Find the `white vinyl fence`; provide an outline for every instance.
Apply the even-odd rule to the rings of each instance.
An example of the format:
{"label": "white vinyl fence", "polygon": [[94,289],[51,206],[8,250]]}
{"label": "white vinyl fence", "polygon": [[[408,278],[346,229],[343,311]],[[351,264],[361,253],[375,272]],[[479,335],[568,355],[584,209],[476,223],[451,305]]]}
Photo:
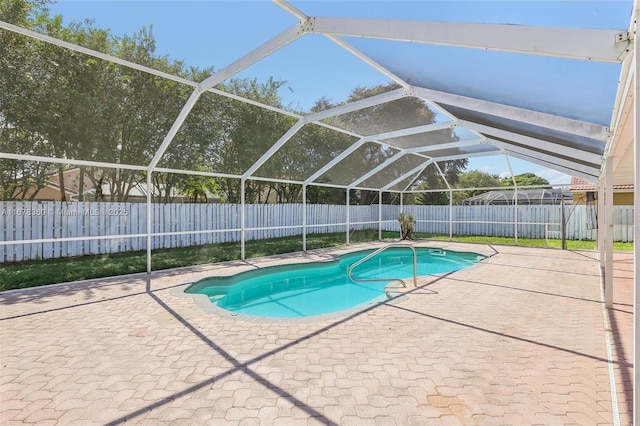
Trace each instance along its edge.
{"label": "white vinyl fence", "polygon": [[[147,216],[145,203],[41,202],[0,202],[0,263],[16,261],[114,253],[146,249]],[[342,232],[365,229],[400,230],[396,218],[401,208],[395,205],[350,206],[347,224],[347,207],[339,205],[307,205],[305,219],[300,204],[252,204],[245,207],[245,240],[302,235],[304,220],[309,234]],[[157,249],[241,241],[241,207],[237,204],[152,204],[152,249]],[[454,206],[450,215],[449,206],[412,206],[404,206],[405,213],[414,215],[417,221],[415,232],[449,235],[451,225],[453,235],[515,236],[515,217],[514,206]],[[519,206],[517,213],[517,234],[522,238],[556,238],[560,237],[561,212],[559,206]],[[596,231],[587,229],[586,206],[567,206],[565,211],[568,218],[567,239],[596,239]],[[615,206],[614,211],[614,240],[619,241],[633,241],[633,206]],[[85,239],[69,241],[64,239],[80,237]],[[22,241],[14,244],[6,244],[12,241]]]}

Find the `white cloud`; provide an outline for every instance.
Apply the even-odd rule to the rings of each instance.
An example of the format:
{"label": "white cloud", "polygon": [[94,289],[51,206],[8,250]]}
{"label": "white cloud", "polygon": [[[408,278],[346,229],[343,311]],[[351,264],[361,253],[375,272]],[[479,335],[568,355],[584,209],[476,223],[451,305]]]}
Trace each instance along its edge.
{"label": "white cloud", "polygon": [[534,172],[536,175],[545,179],[552,184],[567,184],[571,182],[571,176],[561,172],[555,170],[549,169],[542,169]]}

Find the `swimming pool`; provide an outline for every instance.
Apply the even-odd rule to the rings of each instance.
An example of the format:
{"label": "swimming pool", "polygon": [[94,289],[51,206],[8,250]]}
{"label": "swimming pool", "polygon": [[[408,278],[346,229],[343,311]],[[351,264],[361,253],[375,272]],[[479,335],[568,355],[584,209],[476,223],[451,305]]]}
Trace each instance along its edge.
{"label": "swimming pool", "polygon": [[[354,268],[352,275],[354,279],[377,279],[381,281],[355,282],[348,277],[348,267],[370,254],[373,250],[358,251],[344,255],[333,261],[277,266],[253,270],[226,277],[211,277],[199,281],[186,288],[185,293],[206,295],[212,303],[223,309],[243,315],[279,318],[293,318],[306,317],[336,312],[387,299],[385,288],[393,279],[413,277],[413,251],[407,247],[396,247],[382,252]],[[429,248],[417,248],[417,276],[446,273],[467,267],[486,257],[476,253],[453,251]]]}

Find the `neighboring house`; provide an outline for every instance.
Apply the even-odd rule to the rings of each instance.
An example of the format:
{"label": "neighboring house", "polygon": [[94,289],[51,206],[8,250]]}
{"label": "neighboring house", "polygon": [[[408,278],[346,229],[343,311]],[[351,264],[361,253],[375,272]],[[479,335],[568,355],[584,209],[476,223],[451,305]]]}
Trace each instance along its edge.
{"label": "neighboring house", "polygon": [[[128,191],[127,202],[137,203],[139,202],[147,202],[147,187],[146,183],[135,183],[129,189],[127,186]],[[105,200],[109,200],[111,196],[111,187],[109,183],[102,183],[102,193]],[[172,188],[170,196],[172,201],[179,203],[185,202],[184,197],[179,196],[175,188]],[[158,190],[154,185],[152,195],[155,197],[159,197]],[[163,195],[166,191],[163,184],[159,184],[163,187]]]}
{"label": "neighboring house", "polygon": [[[61,197],[59,173],[55,172],[47,177],[45,186],[38,190],[32,200],[47,201],[61,201]],[[81,191],[79,185],[80,168],[73,168],[63,172],[63,178],[66,197],[67,201],[77,200]],[[91,180],[87,177],[85,177],[82,193],[86,195],[90,195],[92,200],[95,192]],[[30,188],[24,197],[25,200],[31,199],[32,195],[36,190],[36,188]]]}
{"label": "neighboring house", "polygon": [[[73,168],[63,172],[63,176],[66,199],[66,201],[78,201],[80,193],[84,194],[84,201],[108,201],[111,197],[111,185],[107,182],[101,185],[101,191],[102,197],[96,200],[96,189],[91,179],[85,174],[83,187],[81,191],[80,186],[80,168]],[[47,176],[45,186],[38,190],[32,200],[39,201],[61,201],[61,197],[59,173],[55,172]],[[132,184],[128,192],[127,202],[146,202],[147,198],[147,187],[145,182]],[[170,196],[173,203],[189,203],[193,201],[189,197],[179,194],[176,188],[172,187]],[[216,203],[221,201],[218,195],[207,192],[207,201]],[[28,189],[23,199],[29,201],[37,188],[33,187]],[[153,186],[153,197],[159,197],[158,188]],[[160,184],[164,193],[164,186]]]}
{"label": "neighboring house", "polygon": [[[594,184],[582,179],[576,177],[572,177],[570,189],[573,195],[574,204],[586,204],[587,196],[587,192],[597,192],[597,186]],[[633,185],[613,185],[613,205],[634,205],[634,189]]]}
{"label": "neighboring house", "polygon": [[564,197],[565,203],[569,204],[573,201],[571,195],[559,189],[550,189],[545,188],[541,189],[528,189],[518,190],[516,195],[516,190],[495,190],[486,192],[463,200],[463,205],[513,205],[517,199],[518,205],[559,205]]}

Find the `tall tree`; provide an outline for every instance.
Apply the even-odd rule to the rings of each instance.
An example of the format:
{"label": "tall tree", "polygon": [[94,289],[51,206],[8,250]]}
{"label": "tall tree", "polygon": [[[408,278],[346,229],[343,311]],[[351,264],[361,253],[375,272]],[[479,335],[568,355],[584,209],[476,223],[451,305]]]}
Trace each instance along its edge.
{"label": "tall tree", "polygon": [[[43,156],[50,156],[50,150],[42,136],[30,126],[22,124],[30,122],[32,106],[29,96],[37,84],[33,73],[41,43],[10,31],[1,30],[0,35],[0,151],[16,154]],[[0,199],[5,200],[33,198],[45,184],[47,175],[53,171],[53,165],[36,162],[2,159],[0,163]],[[45,1],[7,0],[0,0],[0,20],[8,22],[29,29],[35,29],[40,15],[48,13]]]}
{"label": "tall tree", "polygon": [[503,186],[502,182],[499,176],[478,170],[472,170],[461,174],[460,174],[458,183],[456,186],[459,188],[478,188],[476,189],[467,189],[463,191],[457,191],[453,193],[454,200],[454,204],[461,205],[463,200],[483,193],[488,191],[480,188],[490,188]]}
{"label": "tall tree", "polygon": [[[518,187],[525,186],[540,186],[549,187],[549,181],[532,173],[528,172],[529,173],[524,173],[514,176],[514,178]],[[513,186],[513,181],[511,177],[506,178],[502,179],[503,186]]]}
{"label": "tall tree", "polygon": [[[225,99],[223,103],[223,113],[221,118],[222,128],[220,139],[216,145],[215,150],[219,156],[222,169],[227,173],[242,175],[293,125],[294,119],[287,116],[235,100]],[[231,80],[225,87],[226,91],[271,105],[278,105],[279,100],[278,89],[284,83],[270,78],[265,83],[260,83],[255,79],[239,79]],[[250,202],[260,202],[269,186],[259,181],[247,180],[245,190],[245,201]],[[221,188],[229,202],[235,203],[240,202],[240,180],[235,178],[221,178]],[[277,170],[271,172],[277,175]]]}

